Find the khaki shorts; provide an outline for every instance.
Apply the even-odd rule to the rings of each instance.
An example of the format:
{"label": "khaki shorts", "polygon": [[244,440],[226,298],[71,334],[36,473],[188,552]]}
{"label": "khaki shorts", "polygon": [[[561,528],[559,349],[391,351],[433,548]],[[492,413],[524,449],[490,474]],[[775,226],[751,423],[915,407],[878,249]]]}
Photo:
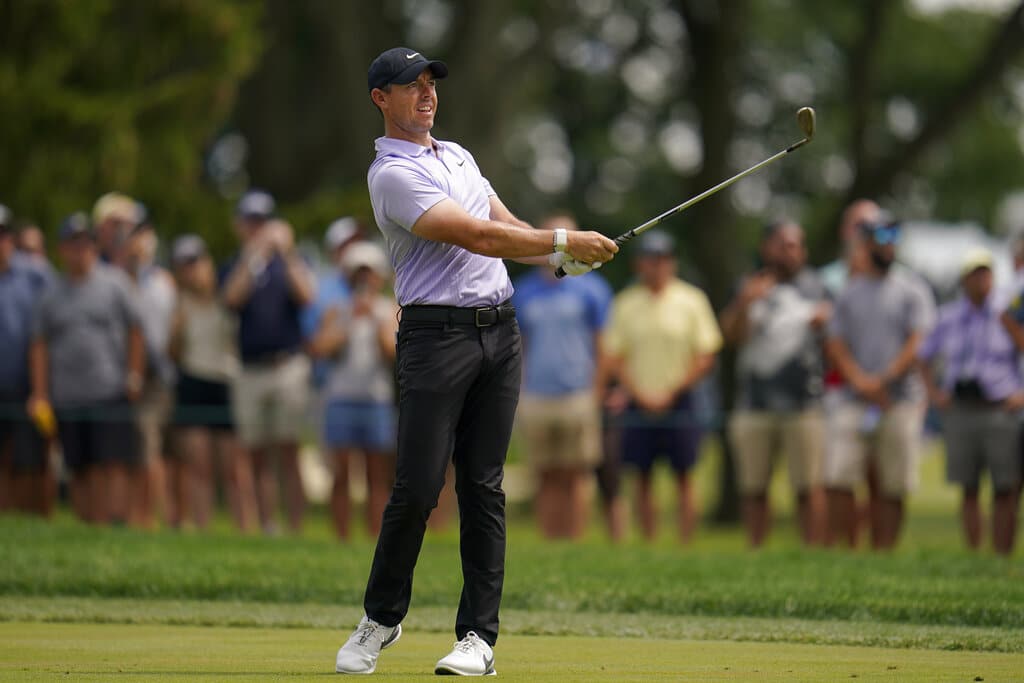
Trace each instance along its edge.
{"label": "khaki shorts", "polygon": [[601,430],[600,415],[594,394],[590,391],[584,391],[557,398],[525,394],[521,396],[517,414],[517,427],[526,444],[529,460],[536,468],[571,467],[589,468],[597,465],[601,460]]}
{"label": "khaki shorts", "polygon": [[829,433],[825,464],[825,482],[828,487],[850,491],[863,481],[869,458],[873,461],[876,467],[882,493],[889,497],[901,497],[916,487],[918,462],[925,410],[922,404],[902,402],[877,415],[860,402],[845,400],[836,405],[828,419]]}
{"label": "khaki shorts", "polygon": [[163,382],[156,380],[147,380],[138,404],[137,420],[143,458],[143,462],[150,463],[169,454],[165,450],[165,439],[173,405],[173,393]]}
{"label": "khaki shorts", "polygon": [[737,466],[739,491],[745,495],[763,494],[769,488],[775,458],[781,453],[786,455],[790,485],[795,492],[803,492],[822,484],[822,466],[825,444],[825,421],[822,413],[815,408],[793,413],[741,411],[735,412],[729,422],[728,433]]}
{"label": "khaki shorts", "polygon": [[306,427],[309,391],[310,364],[307,357],[297,353],[276,364],[256,365],[244,365],[232,385],[232,411],[239,437],[244,445],[251,447],[298,442]]}

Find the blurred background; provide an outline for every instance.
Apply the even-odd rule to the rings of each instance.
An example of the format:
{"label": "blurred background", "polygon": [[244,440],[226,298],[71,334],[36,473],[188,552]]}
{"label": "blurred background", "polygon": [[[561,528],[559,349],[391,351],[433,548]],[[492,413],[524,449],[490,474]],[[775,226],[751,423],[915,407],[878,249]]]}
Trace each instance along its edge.
{"label": "blurred background", "polygon": [[[1024,225],[1024,4],[1005,0],[866,0],[862,2],[658,0],[524,0],[498,3],[392,0],[364,3],[323,0],[151,0],[0,0],[0,185],[5,203],[51,235],[58,219],[114,187],[148,204],[162,238],[189,231],[201,234],[222,257],[236,244],[229,228],[234,198],[252,184],[272,191],[300,237],[316,239],[339,214],[371,219],[364,176],[381,123],[365,92],[366,66],[383,47],[402,43],[449,63],[453,75],[442,84],[436,137],[456,139],[470,149],[507,204],[528,221],[558,207],[577,214],[583,225],[617,234],[797,140],[794,110],[812,104],[819,114],[816,143],[672,220],[691,272],[718,306],[751,256],[759,227],[775,215],[794,215],[808,230],[812,263],[826,263],[836,254],[838,213],[852,198],[870,195],[904,219],[960,224],[1002,237]],[[608,268],[613,282],[623,282],[627,265],[624,259]]]}

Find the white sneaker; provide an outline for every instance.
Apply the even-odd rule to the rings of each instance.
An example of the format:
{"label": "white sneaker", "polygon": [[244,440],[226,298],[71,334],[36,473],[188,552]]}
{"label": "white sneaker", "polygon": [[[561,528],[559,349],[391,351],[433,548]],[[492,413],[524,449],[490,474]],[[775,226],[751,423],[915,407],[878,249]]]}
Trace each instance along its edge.
{"label": "white sneaker", "polygon": [[336,657],[336,672],[347,674],[370,674],[374,672],[380,652],[398,641],[402,633],[401,624],[391,627],[386,627],[364,616],[360,622],[357,628],[347,641],[339,650]]}
{"label": "white sneaker", "polygon": [[435,675],[453,675],[474,676],[495,675],[493,649],[474,632],[468,632],[464,638],[456,643],[452,652],[437,663],[435,669]]}

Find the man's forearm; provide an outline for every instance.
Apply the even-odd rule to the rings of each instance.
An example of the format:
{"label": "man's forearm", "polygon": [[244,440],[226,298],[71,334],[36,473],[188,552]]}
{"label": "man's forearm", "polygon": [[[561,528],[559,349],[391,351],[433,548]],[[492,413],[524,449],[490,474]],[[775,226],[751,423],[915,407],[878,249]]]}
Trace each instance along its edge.
{"label": "man's forearm", "polygon": [[42,339],[37,339],[32,340],[29,350],[30,389],[33,396],[40,397],[46,397],[48,394],[48,364],[47,351],[45,343]]}
{"label": "man's forearm", "polygon": [[253,280],[248,260],[243,257],[229,274],[223,290],[223,298],[226,305],[234,309],[238,309],[244,306],[252,290]]}
{"label": "man's forearm", "polygon": [[299,257],[294,254],[283,256],[286,266],[286,274],[290,291],[294,300],[301,306],[305,306],[311,303],[315,296],[315,289],[309,271]]}
{"label": "man's forearm", "polygon": [[691,389],[709,374],[713,368],[715,363],[715,354],[702,354],[695,360],[690,369],[679,384],[678,383],[671,393],[675,397]]}
{"label": "man's forearm", "polygon": [[844,342],[838,338],[834,337],[827,340],[826,345],[827,354],[834,364],[845,381],[853,383],[863,378],[864,373],[853,358]]}
{"label": "man's forearm", "polygon": [[140,327],[134,326],[130,329],[127,341],[127,367],[129,375],[133,375],[140,378],[142,377],[145,369],[145,348],[144,337]]}
{"label": "man's forearm", "polygon": [[922,336],[921,332],[915,332],[907,339],[896,358],[891,362],[883,374],[884,381],[891,381],[899,378],[906,374],[911,368],[917,359],[917,354],[921,344]]}

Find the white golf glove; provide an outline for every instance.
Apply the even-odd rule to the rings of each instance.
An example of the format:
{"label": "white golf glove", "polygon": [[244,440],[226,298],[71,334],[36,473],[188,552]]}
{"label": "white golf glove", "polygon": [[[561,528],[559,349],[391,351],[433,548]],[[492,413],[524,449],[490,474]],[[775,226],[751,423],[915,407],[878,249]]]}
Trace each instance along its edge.
{"label": "white golf glove", "polygon": [[557,269],[561,267],[566,274],[570,276],[578,276],[599,268],[602,264],[600,261],[593,264],[587,264],[573,258],[568,254],[564,252],[556,252],[549,255],[548,262]]}

